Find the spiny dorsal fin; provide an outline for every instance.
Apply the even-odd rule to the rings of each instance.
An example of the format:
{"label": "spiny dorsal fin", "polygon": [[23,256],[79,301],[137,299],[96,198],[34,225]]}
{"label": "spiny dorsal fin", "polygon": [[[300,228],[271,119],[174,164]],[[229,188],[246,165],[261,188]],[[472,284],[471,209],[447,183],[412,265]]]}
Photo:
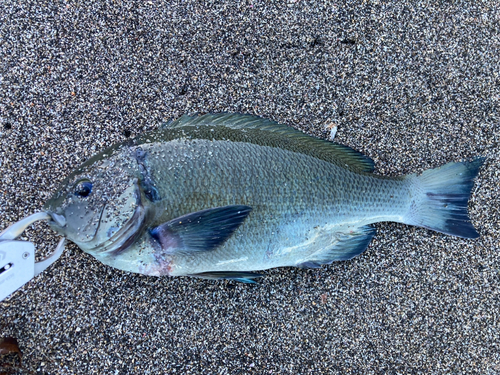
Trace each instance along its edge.
{"label": "spiny dorsal fin", "polygon": [[[164,129],[176,129],[188,127],[211,126],[223,126],[231,129],[246,130],[255,130],[269,132],[268,137],[275,136],[279,136],[288,140],[288,142],[280,144],[281,147],[311,155],[344,167],[364,172],[373,172],[374,168],[374,164],[371,159],[349,147],[310,136],[296,129],[276,122],[271,120],[248,114],[240,114],[222,113],[220,114],[209,114],[198,116],[192,116],[184,115],[178,119],[165,125]],[[265,144],[265,140],[257,140],[256,143]]]}

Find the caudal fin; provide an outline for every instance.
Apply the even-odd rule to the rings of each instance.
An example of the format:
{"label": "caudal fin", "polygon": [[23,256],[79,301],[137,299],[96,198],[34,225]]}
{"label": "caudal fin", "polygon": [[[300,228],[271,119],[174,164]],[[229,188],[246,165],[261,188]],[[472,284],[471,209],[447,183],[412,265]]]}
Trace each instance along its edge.
{"label": "caudal fin", "polygon": [[438,168],[425,171],[420,175],[411,175],[407,177],[413,180],[412,199],[411,207],[405,219],[405,223],[418,226],[451,235],[466,238],[477,238],[479,235],[471,223],[467,211],[468,202],[475,178],[485,158],[478,158],[471,162],[449,163]]}

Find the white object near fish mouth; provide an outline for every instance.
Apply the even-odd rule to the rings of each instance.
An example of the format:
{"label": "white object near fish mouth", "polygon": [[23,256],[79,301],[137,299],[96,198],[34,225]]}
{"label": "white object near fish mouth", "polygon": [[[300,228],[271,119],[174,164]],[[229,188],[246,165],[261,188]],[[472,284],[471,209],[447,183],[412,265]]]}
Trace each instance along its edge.
{"label": "white object near fish mouth", "polygon": [[[32,242],[26,241],[16,241],[15,239],[21,235],[27,227],[37,221],[51,219],[51,215],[45,212],[38,212],[27,217],[13,224],[0,233],[0,285],[2,286],[0,290],[0,300],[4,299],[50,266],[62,255],[64,249],[65,237],[61,238],[54,252],[47,257],[38,262],[35,262],[35,248]],[[61,218],[57,219],[62,222]]]}
{"label": "white object near fish mouth", "polygon": [[43,220],[50,220],[51,216],[45,212],[38,212],[27,217],[13,224],[0,233],[0,240],[12,240],[20,236],[26,229],[29,226],[35,222]]}

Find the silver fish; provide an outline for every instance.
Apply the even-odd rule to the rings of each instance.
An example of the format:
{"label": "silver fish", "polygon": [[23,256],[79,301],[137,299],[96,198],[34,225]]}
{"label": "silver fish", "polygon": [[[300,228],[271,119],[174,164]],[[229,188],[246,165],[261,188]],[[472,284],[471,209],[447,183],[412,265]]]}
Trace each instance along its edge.
{"label": "silver fish", "polygon": [[46,203],[45,210],[52,218],[50,224],[53,229],[105,264],[122,270],[154,276],[192,276],[213,279],[230,279],[251,283],[260,275],[251,271],[287,266],[314,268],[336,261],[350,259],[365,251],[375,233],[372,223],[390,221],[414,225],[455,236],[475,239],[478,235],[467,216],[467,206],[474,179],[484,159],[448,164],[422,173],[390,178],[373,174],[374,165],[370,159],[347,147],[308,136],[295,129],[255,116],[236,114],[210,114],[197,117],[184,116],[160,129],[140,136],[134,140],[116,145],[91,158],[68,177],[54,196]]}

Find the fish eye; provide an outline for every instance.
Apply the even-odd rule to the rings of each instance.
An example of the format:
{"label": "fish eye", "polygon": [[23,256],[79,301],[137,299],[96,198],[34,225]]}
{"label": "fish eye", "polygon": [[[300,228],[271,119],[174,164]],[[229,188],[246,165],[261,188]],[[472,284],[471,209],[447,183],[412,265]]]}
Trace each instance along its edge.
{"label": "fish eye", "polygon": [[91,182],[87,180],[83,181],[81,181],[76,184],[76,188],[75,189],[74,194],[81,197],[85,197],[89,196],[92,191],[92,186],[93,186]]}

